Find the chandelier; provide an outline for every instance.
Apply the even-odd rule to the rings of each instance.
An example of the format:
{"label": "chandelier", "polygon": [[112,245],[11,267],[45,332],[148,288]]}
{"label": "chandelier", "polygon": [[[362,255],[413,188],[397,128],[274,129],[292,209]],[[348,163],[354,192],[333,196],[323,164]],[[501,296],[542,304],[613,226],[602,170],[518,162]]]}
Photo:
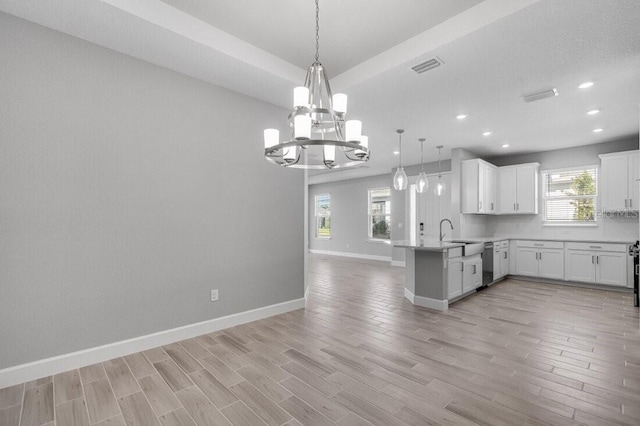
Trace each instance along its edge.
{"label": "chandelier", "polygon": [[319,61],[319,0],[316,0],[316,42],[315,61],[308,69],[304,85],[293,89],[293,109],[288,118],[291,129],[291,139],[280,142],[279,130],[273,128],[264,130],[265,158],[275,164],[287,167],[305,169],[329,169],[349,167],[365,162],[369,159],[368,137],[362,134],[362,123],[358,120],[345,120],[347,109],[347,95],[340,93],[332,95],[326,71]]}

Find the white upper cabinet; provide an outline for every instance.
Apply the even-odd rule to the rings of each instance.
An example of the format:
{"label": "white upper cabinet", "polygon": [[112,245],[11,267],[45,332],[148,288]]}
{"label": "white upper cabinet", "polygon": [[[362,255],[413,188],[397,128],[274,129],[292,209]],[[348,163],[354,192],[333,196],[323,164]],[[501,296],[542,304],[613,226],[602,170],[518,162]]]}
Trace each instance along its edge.
{"label": "white upper cabinet", "polygon": [[538,197],[539,163],[529,163],[513,166],[508,166],[499,168],[499,214],[538,214]]}
{"label": "white upper cabinet", "polygon": [[621,212],[630,211],[637,211],[640,206],[640,201],[638,198],[638,193],[639,189],[638,184],[640,161],[638,150],[618,153],[600,155],[601,161],[600,191],[602,203],[602,207],[604,211],[617,211]]}
{"label": "white upper cabinet", "polygon": [[497,182],[496,179],[497,167],[480,159],[462,161],[462,207],[463,213],[480,214],[493,214],[497,213],[496,186]]}

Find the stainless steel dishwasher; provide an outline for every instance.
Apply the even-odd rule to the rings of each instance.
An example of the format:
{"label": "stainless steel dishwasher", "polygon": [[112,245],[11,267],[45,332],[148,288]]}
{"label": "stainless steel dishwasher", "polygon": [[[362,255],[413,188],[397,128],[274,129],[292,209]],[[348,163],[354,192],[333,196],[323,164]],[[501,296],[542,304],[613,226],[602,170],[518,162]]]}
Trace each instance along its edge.
{"label": "stainless steel dishwasher", "polygon": [[483,274],[482,287],[483,289],[494,281],[494,242],[484,242],[484,251],[482,255]]}

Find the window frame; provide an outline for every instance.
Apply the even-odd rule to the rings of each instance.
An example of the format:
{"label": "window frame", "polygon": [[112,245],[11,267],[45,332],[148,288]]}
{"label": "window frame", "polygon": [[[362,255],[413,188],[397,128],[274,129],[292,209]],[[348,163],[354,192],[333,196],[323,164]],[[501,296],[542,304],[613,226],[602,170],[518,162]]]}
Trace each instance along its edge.
{"label": "window frame", "polygon": [[[367,200],[368,200],[367,211],[367,229],[368,241],[375,242],[389,243],[391,239],[391,193],[391,187],[378,187],[374,188],[369,188],[367,191],[368,195]],[[383,190],[387,190],[389,193],[389,212],[384,214],[384,217],[389,219],[387,221],[389,224],[389,238],[377,238],[373,236],[373,223],[372,221],[374,216],[372,211],[372,193],[375,191],[380,191]],[[379,216],[381,215],[374,215]]]}
{"label": "window frame", "polygon": [[[542,226],[557,227],[561,226],[568,227],[595,227],[599,226],[599,215],[598,208],[600,195],[599,188],[599,184],[600,170],[598,165],[587,165],[583,166],[579,166],[566,168],[552,169],[541,171],[541,177],[542,181],[541,188],[542,216]],[[577,172],[583,172],[589,170],[594,170],[595,174],[595,195],[566,196],[547,196],[548,175],[556,173]],[[573,219],[564,221],[555,221],[547,219],[548,208],[547,203],[548,200],[575,200],[584,199],[593,199],[594,211],[594,219],[589,221],[582,221]]]}
{"label": "window frame", "polygon": [[[321,240],[329,240],[332,238],[331,215],[331,193],[323,193],[319,194],[314,194],[314,238]],[[318,220],[321,218],[329,218],[329,235],[327,236],[319,235]],[[318,199],[321,197],[327,197],[329,207],[328,211],[328,215],[323,215],[319,214],[318,207]]]}

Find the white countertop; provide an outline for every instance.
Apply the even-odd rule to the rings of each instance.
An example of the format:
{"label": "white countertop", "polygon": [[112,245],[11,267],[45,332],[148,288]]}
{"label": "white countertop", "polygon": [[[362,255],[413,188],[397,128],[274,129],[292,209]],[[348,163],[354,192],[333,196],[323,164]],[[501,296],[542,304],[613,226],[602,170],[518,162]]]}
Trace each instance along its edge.
{"label": "white countertop", "polygon": [[544,241],[567,242],[590,242],[597,243],[628,244],[634,244],[635,240],[604,239],[582,238],[568,237],[564,238],[558,237],[558,238],[534,236],[525,236],[503,235],[501,236],[479,237],[464,237],[456,238],[456,241],[461,240],[472,242],[493,242],[507,240],[529,240]]}
{"label": "white countertop", "polygon": [[431,239],[425,239],[421,241],[414,239],[408,240],[397,240],[390,242],[394,247],[405,248],[417,250],[426,251],[443,252],[451,248],[461,247],[465,245],[464,243],[455,243],[450,241],[446,241],[440,242],[439,240]]}

